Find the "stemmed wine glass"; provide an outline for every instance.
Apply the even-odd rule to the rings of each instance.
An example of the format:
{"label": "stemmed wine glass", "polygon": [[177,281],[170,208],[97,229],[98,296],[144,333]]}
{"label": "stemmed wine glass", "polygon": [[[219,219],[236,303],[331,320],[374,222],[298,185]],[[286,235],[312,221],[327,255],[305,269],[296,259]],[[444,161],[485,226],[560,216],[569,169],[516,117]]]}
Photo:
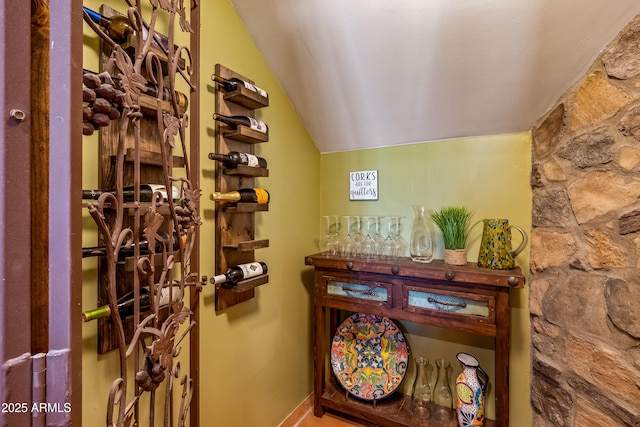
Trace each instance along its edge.
{"label": "stemmed wine glass", "polygon": [[322,216],[325,229],[324,233],[321,237],[319,241],[320,252],[326,256],[335,255],[337,248],[337,242],[335,230],[332,230],[332,219],[338,217],[332,216]]}
{"label": "stemmed wine glass", "polygon": [[362,232],[362,216],[353,216],[353,229],[352,227],[353,234],[353,238],[355,242],[354,256],[358,257],[361,253],[361,247],[365,237]]}
{"label": "stemmed wine glass", "polygon": [[362,217],[364,221],[367,233],[364,239],[361,243],[360,250],[361,257],[367,259],[371,259],[375,257],[377,253],[377,244],[372,235],[373,227],[375,217],[371,216],[366,216]]}
{"label": "stemmed wine glass", "polygon": [[381,251],[382,245],[385,240],[381,233],[383,216],[375,216],[374,219],[375,235],[374,233],[373,239],[376,243],[376,257],[381,256]]}
{"label": "stemmed wine glass", "polygon": [[356,242],[352,235],[351,218],[354,216],[342,216],[346,221],[347,228],[345,237],[339,241],[338,247],[339,255],[344,258],[350,258],[354,256],[356,252]]}
{"label": "stemmed wine glass", "polygon": [[396,234],[395,239],[397,247],[397,257],[406,257],[407,249],[408,251],[409,243],[403,237],[401,233],[402,231],[402,220],[405,216],[397,216],[395,220],[395,226]]}
{"label": "stemmed wine glass", "polygon": [[397,216],[388,216],[387,219],[387,235],[381,246],[381,255],[383,259],[390,260],[394,260],[397,256],[398,252],[397,243],[395,239],[396,234],[394,229],[397,222]]}

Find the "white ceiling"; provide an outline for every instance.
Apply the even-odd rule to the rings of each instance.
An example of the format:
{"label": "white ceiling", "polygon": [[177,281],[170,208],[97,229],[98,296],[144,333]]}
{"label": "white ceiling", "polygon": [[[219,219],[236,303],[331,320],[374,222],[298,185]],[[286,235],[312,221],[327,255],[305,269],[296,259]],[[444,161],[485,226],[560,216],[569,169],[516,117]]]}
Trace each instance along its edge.
{"label": "white ceiling", "polygon": [[230,0],[322,153],[464,137],[527,131],[575,81],[581,77],[601,51],[640,10],[640,1],[633,0]]}

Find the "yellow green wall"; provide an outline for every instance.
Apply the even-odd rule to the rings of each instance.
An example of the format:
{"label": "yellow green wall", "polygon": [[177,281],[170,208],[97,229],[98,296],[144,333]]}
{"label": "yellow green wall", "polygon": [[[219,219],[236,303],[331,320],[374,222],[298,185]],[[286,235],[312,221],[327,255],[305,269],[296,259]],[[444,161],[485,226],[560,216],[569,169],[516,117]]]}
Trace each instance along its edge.
{"label": "yellow green wall", "polygon": [[[214,87],[209,79],[216,63],[220,63],[252,79],[270,94],[270,107],[257,111],[257,117],[270,125],[270,142],[256,146],[256,153],[269,161],[270,176],[257,181],[271,192],[270,212],[256,213],[256,239],[269,239],[270,247],[256,251],[255,257],[268,263],[270,282],[257,289],[255,298],[219,313],[214,310],[214,290],[209,286],[202,291],[200,302],[201,351],[200,356],[201,425],[233,427],[275,427],[312,391],[311,292],[309,276],[303,275],[305,255],[315,252],[319,198],[320,155],[285,95],[228,0],[201,1],[201,127],[200,132],[201,156],[201,240],[200,275],[214,275],[213,245],[215,236],[214,213],[215,206],[207,197],[214,189],[214,163],[207,158],[208,153],[214,151]],[[113,380],[120,375],[116,352],[101,356],[96,355],[97,334],[95,322],[83,326],[83,425],[91,426],[104,424],[108,392]],[[97,184],[97,135],[83,140],[83,188],[95,188]],[[85,259],[83,263],[83,309],[93,308],[96,303],[96,260]],[[83,66],[97,70],[97,40],[89,27],[85,25]],[[85,215],[83,222],[83,246],[96,245],[96,231],[91,218]],[[125,7],[122,0],[114,0],[107,3],[120,11]],[[86,0],[84,5],[97,9],[101,1]],[[186,360],[182,371],[188,370]]]}
{"label": "yellow green wall", "polygon": [[[256,214],[256,239],[269,238],[270,247],[256,251],[256,258],[269,264],[269,283],[256,289],[256,298],[233,307],[222,313],[215,313],[212,288],[205,290],[201,307],[201,413],[202,425],[237,427],[262,427],[277,426],[312,390],[312,366],[310,313],[312,298],[309,280],[303,280],[304,256],[314,252],[319,204],[320,155],[293,108],[261,56],[228,0],[200,2],[202,9],[202,128],[201,132],[202,162],[202,187],[206,195],[213,190],[213,166],[206,156],[214,147],[213,124],[210,118],[213,111],[213,86],[207,81],[217,62],[255,80],[256,84],[269,92],[271,106],[257,112],[257,117],[269,124],[270,142],[256,146],[257,153],[268,160],[270,176],[256,181],[271,192],[270,212]],[[201,246],[202,274],[213,275],[214,206],[204,200],[202,208],[203,220]]]}
{"label": "yellow green wall", "polygon": [[[403,236],[408,242],[413,217],[412,204],[424,205],[431,210],[450,205],[463,205],[475,212],[474,221],[486,218],[506,218],[528,231],[531,225],[531,192],[529,183],[531,143],[530,133],[512,134],[441,141],[384,148],[323,154],[321,160],[320,194],[321,198],[321,215],[405,215]],[[511,371],[510,380],[511,426],[532,425],[529,398],[529,346],[530,341],[528,299],[528,287],[521,290],[511,290],[512,321],[511,332]],[[413,357],[420,355],[428,358],[433,366],[435,358],[446,358],[455,369],[453,379],[461,371],[455,356],[458,351],[465,351],[476,355],[490,376],[494,377],[493,341],[475,337],[465,333],[451,333],[440,329],[403,322]],[[379,199],[375,201],[349,201],[349,171],[379,170]],[[472,231],[468,245],[468,261],[476,261],[482,229],[480,223]],[[517,264],[527,273],[529,253],[527,248],[517,259]],[[402,386],[403,391],[408,392],[416,369],[412,365]],[[443,258],[442,236],[437,232],[437,258]],[[495,413],[490,394],[488,415],[493,418]],[[513,243],[519,244],[519,236],[514,232]]]}

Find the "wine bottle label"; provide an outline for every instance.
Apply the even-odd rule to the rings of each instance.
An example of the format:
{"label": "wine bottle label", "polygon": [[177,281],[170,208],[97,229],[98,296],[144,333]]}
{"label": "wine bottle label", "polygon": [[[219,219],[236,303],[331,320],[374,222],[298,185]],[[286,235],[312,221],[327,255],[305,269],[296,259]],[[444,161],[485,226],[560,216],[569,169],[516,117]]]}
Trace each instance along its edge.
{"label": "wine bottle label", "polygon": [[257,203],[260,204],[264,204],[269,203],[269,193],[265,190],[261,188],[254,188],[255,194],[256,192]]}
{"label": "wine bottle label", "polygon": [[244,275],[244,279],[246,279],[264,274],[262,266],[259,262],[252,262],[254,263],[241,264],[237,266],[242,270]]}
{"label": "wine bottle label", "polygon": [[[169,43],[167,37],[163,35],[157,34],[159,33],[154,33],[154,37],[152,40],[152,44],[156,46],[162,47],[166,51],[168,51],[169,45]],[[143,26],[142,31],[143,40],[147,40],[149,33],[148,29],[147,28]]]}
{"label": "wine bottle label", "polygon": [[247,82],[243,81],[245,88],[247,88],[247,89],[257,93],[266,98],[268,97],[268,95],[266,91],[254,85]]}
{"label": "wine bottle label", "polygon": [[168,196],[167,197],[166,187],[163,185],[153,184],[149,184],[149,186],[151,189],[153,193],[159,192],[166,201]]}
{"label": "wine bottle label", "polygon": [[249,119],[250,123],[250,128],[260,132],[265,133],[267,132],[267,128],[266,124],[254,118],[248,117],[247,118]]}
{"label": "wine bottle label", "polygon": [[239,153],[241,160],[242,158],[242,163],[247,165],[251,167],[259,167],[259,164],[258,157],[254,155],[246,153]]}
{"label": "wine bottle label", "polygon": [[[148,184],[151,189],[153,193],[158,192],[161,194],[165,201],[168,200],[168,195],[166,190],[166,186],[157,184]],[[172,186],[172,199],[175,200],[179,200],[180,198],[180,191],[178,187]]]}
{"label": "wine bottle label", "polygon": [[170,301],[170,291],[171,289],[173,302],[176,302],[180,300],[180,291],[179,286],[173,286],[173,290],[169,287],[163,287],[161,290],[160,300],[159,303],[159,307],[162,307],[168,305]]}

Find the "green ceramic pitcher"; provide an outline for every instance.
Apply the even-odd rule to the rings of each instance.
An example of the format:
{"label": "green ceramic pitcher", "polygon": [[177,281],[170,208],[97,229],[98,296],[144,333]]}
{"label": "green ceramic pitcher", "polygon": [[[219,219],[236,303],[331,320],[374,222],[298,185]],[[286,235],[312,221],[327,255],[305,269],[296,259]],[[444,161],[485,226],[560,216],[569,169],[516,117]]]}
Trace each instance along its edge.
{"label": "green ceramic pitcher", "polygon": [[[525,247],[528,241],[527,235],[523,229],[514,225],[509,225],[508,219],[483,219],[484,225],[483,232],[478,259],[478,266],[485,268],[497,270],[505,270],[515,268],[515,258]],[[511,237],[511,229],[514,228],[520,232],[522,236],[522,243],[514,250],[512,250]]]}

